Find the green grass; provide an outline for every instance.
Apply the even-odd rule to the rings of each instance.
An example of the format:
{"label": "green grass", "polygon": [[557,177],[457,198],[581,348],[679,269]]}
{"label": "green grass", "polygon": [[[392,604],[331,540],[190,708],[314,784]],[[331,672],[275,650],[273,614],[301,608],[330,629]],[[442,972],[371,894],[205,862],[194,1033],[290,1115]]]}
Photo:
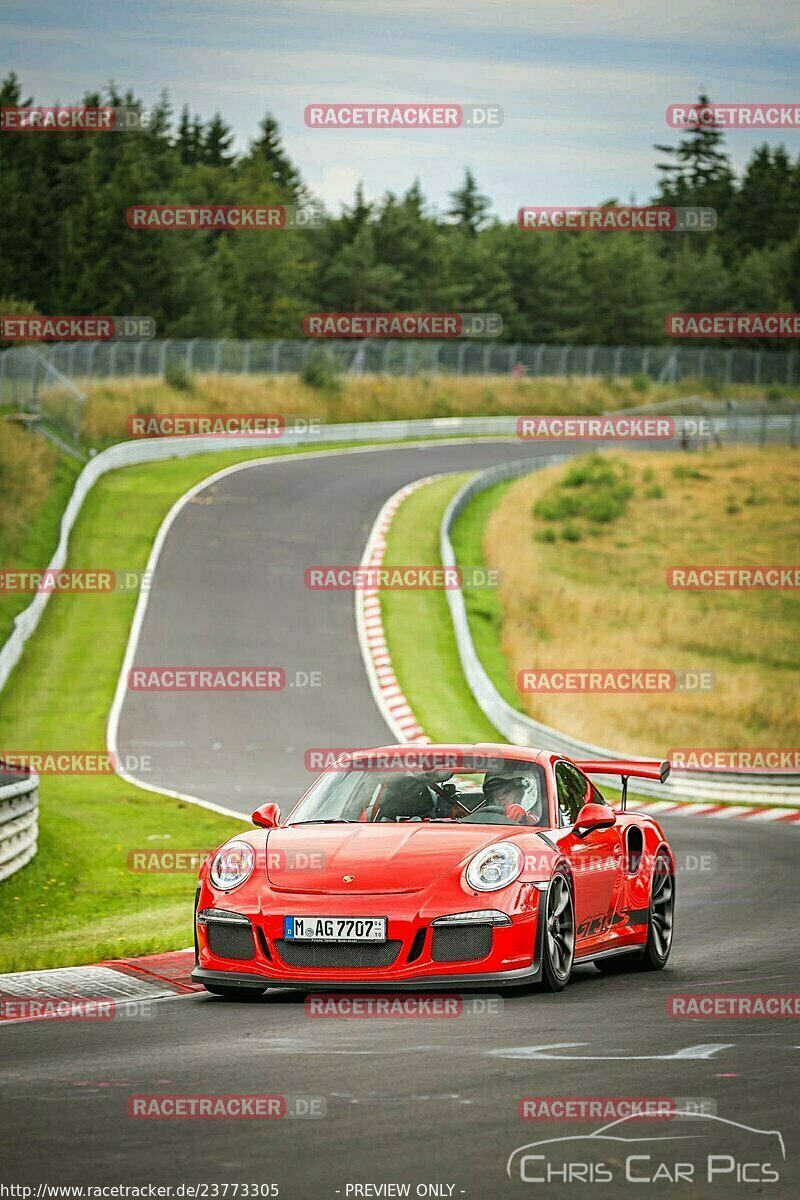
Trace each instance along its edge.
{"label": "green grass", "polygon": [[[560,524],[560,536],[566,541],[578,541],[601,526],[613,523],[625,513],[633,493],[630,467],[625,463],[597,454],[578,459],[564,470],[562,477],[545,492],[533,505],[533,515],[547,522]],[[543,532],[550,533],[552,526]]]}
{"label": "green grass", "polygon": [[[135,874],[127,869],[128,853],[138,849],[208,850],[242,828],[242,822],[199,807],[142,790],[111,775],[90,776],[42,776],[40,788],[40,838],[37,858],[0,886],[3,915],[0,937],[0,972],[70,965],[112,956],[142,954],[191,944],[194,875]],[[119,676],[137,594],[117,592],[104,595],[57,594],[51,598],[38,628],[0,698],[0,751],[67,750],[104,751],[107,716]],[[233,451],[122,469],[102,478],[88,496],[72,535],[68,565],[73,568],[144,569],[155,534],[168,509],[185,491],[227,465],[266,456],[264,447],[250,452]],[[278,449],[270,454],[297,453],[303,450]]]}
{"label": "green grass", "polygon": [[[381,593],[382,615],[395,673],[417,719],[434,742],[454,742],[505,741],[484,715],[471,694],[464,678],[455,643],[446,595],[443,590],[394,590]],[[384,562],[387,567],[398,565],[440,565],[438,537],[441,517],[451,497],[467,479],[468,475],[454,475],[423,487],[410,495],[399,508],[390,529]]]}
{"label": "green grass", "polygon": [[[498,588],[472,589],[466,588],[464,592],[466,611],[473,640],[479,659],[503,698],[514,707],[518,707],[519,699],[508,669],[508,665],[501,647],[503,612]],[[461,513],[453,527],[452,540],[457,562],[466,572],[471,568],[485,569],[484,540],[486,522],[494,509],[512,485],[512,481],[504,481],[478,494]]]}

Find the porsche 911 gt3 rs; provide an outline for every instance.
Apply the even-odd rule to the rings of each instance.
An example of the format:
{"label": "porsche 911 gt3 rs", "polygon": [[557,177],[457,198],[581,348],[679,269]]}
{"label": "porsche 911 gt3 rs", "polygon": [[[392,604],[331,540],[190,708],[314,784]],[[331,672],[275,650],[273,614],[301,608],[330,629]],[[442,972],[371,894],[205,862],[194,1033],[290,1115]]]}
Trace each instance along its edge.
{"label": "porsche 911 gt3 rs", "polygon": [[[364,989],[491,987],[535,984],[550,992],[564,989],[576,965],[593,962],[600,971],[662,969],[672,945],[675,891],[675,857],[654,818],[625,809],[628,778],[667,779],[669,764],[644,760],[576,762],[553,752],[509,745],[400,745],[353,752],[336,759],[320,776],[284,820],[275,804],[266,804],[252,815],[257,829],[232,837],[202,865],[195,903],[196,965],[192,977],[215,995],[244,998],[260,995],[269,987]],[[622,779],[622,804],[614,810],[590,777]]]}

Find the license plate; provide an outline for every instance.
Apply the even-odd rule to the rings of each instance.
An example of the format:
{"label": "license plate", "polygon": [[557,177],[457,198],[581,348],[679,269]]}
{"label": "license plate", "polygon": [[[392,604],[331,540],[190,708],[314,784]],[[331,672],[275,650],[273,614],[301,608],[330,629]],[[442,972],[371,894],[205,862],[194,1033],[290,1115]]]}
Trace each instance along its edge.
{"label": "license plate", "polygon": [[298,917],[286,916],[284,920],[284,940],[332,942],[386,942],[386,918],[330,917]]}

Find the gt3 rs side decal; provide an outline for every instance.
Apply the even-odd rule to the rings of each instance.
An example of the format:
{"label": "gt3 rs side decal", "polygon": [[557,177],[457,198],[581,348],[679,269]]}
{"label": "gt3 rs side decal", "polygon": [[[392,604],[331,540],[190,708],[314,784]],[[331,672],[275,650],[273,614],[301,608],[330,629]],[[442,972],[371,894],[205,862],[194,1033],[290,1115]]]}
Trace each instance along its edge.
{"label": "gt3 rs side decal", "polygon": [[649,909],[623,909],[611,914],[597,914],[584,919],[577,927],[576,934],[578,938],[585,938],[596,937],[620,926],[628,926],[632,928],[646,925],[649,918]]}

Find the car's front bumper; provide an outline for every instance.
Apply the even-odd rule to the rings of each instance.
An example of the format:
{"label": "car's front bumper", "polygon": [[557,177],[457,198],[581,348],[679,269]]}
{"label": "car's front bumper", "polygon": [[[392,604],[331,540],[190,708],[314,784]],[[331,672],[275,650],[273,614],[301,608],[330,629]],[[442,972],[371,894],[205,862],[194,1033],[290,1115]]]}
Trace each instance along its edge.
{"label": "car's front bumper", "polygon": [[294,977],[282,979],[273,975],[266,976],[254,973],[242,973],[231,970],[217,970],[195,967],[191,974],[192,981],[199,983],[246,989],[262,989],[267,987],[297,989],[308,991],[327,990],[351,991],[388,990],[393,991],[451,989],[460,987],[467,990],[530,985],[541,980],[541,957],[537,957],[531,966],[512,971],[488,973],[473,973],[461,975],[405,977],[401,980],[385,979],[377,982],[372,975],[350,980],[324,978],[325,973],[321,972],[321,978],[301,980]]}
{"label": "car's front bumper", "polygon": [[[513,912],[505,924],[492,926],[487,946],[473,956],[468,950],[463,957],[442,960],[437,919],[447,915],[439,911],[419,911],[417,897],[395,897],[387,927],[387,940],[397,947],[392,961],[375,965],[339,965],[337,951],[341,944],[323,943],[328,951],[318,956],[310,948],[321,943],[288,943],[283,940],[283,917],[274,911],[239,911],[239,930],[248,953],[236,952],[238,938],[214,937],[213,923],[203,923],[206,895],[200,897],[201,922],[196,925],[198,949],[196,966],[192,976],[196,982],[246,988],[280,987],[284,988],[356,990],[407,990],[511,986],[537,982],[541,976],[541,949],[538,944],[544,895],[532,886],[524,885],[514,898]],[[320,911],[320,901],[291,899],[291,910]],[[344,901],[327,897],[323,903],[327,911],[346,910]],[[290,946],[294,962],[287,961]],[[475,921],[470,926],[489,924]]]}

